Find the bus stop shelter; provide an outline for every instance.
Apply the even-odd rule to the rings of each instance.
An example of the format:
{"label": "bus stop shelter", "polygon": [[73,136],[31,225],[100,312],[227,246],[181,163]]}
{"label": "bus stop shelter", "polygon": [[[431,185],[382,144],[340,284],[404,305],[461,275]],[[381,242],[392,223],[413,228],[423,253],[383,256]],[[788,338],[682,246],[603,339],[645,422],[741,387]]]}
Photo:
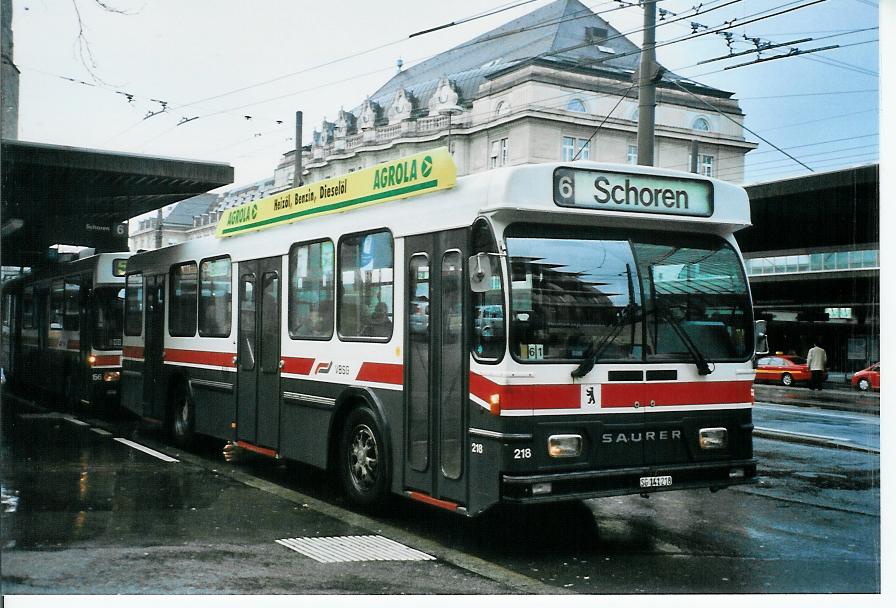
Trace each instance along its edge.
{"label": "bus stop shelter", "polygon": [[0,181],[0,260],[4,266],[40,266],[48,262],[48,248],[55,243],[94,247],[98,251],[127,251],[127,219],[233,182],[234,167],[224,164],[157,157],[11,140],[3,140],[0,155],[2,174]]}

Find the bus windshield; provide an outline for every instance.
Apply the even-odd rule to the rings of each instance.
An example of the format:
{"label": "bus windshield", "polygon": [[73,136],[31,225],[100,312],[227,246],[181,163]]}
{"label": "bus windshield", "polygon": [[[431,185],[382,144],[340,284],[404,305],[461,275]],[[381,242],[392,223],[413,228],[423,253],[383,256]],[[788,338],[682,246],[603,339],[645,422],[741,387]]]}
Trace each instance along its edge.
{"label": "bus windshield", "polygon": [[523,362],[560,361],[578,362],[595,354],[600,362],[693,362],[696,351],[708,361],[746,361],[752,353],[752,316],[747,283],[738,254],[726,241],[714,235],[594,228],[517,225],[510,226],[506,232],[511,298],[510,346],[512,355]]}
{"label": "bus windshield", "polygon": [[94,314],[94,331],[93,346],[98,350],[116,350],[122,347],[124,289],[120,287],[99,287],[94,290],[95,309]]}

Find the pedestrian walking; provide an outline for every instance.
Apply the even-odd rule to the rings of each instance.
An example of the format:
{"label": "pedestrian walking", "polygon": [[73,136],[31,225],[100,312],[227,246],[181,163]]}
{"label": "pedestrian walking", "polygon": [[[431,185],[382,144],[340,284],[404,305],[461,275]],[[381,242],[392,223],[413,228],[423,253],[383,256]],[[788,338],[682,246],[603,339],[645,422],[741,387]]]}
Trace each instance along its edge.
{"label": "pedestrian walking", "polygon": [[826,351],[820,346],[820,339],[816,339],[812,348],[808,351],[807,358],[807,363],[811,374],[810,389],[822,391],[822,384],[827,364],[827,360]]}

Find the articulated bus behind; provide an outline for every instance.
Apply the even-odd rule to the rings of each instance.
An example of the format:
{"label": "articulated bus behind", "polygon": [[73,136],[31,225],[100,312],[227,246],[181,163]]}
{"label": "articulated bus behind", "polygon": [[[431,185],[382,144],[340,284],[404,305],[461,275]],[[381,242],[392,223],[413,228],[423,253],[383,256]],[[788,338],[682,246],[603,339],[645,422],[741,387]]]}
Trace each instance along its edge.
{"label": "articulated bus behind", "polygon": [[292,190],[229,211],[218,224],[219,236],[134,255],[128,264],[123,365],[123,405],[140,415],[163,421],[179,444],[198,434],[210,435],[264,454],[336,470],[349,498],[359,504],[380,503],[389,492],[472,516],[499,502],[533,503],[691,488],[718,489],[751,481],[757,469],[752,450],[753,317],[749,287],[733,232],[751,223],[745,190],[713,179],[653,168],[582,163],[517,166],[455,179],[450,156],[440,149]]}
{"label": "articulated bus behind", "polygon": [[131,253],[103,253],[56,265],[49,269],[8,281],[2,287],[3,339],[2,353],[4,373],[8,382],[29,390],[38,389],[63,398],[71,405],[80,405],[95,409],[112,409],[118,406],[121,362],[123,299],[126,262]]}

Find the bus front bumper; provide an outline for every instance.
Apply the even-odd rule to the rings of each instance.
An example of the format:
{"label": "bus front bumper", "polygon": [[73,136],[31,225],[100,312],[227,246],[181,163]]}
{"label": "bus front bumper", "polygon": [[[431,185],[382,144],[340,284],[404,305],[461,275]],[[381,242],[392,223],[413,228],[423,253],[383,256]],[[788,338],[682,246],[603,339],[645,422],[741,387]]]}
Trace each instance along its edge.
{"label": "bus front bumper", "polygon": [[727,487],[755,482],[757,462],[755,458],[740,460],[657,466],[629,467],[603,470],[531,475],[501,475],[501,493],[503,502],[524,503],[537,503],[636,494],[643,494],[682,489],[708,488],[714,491]]}

